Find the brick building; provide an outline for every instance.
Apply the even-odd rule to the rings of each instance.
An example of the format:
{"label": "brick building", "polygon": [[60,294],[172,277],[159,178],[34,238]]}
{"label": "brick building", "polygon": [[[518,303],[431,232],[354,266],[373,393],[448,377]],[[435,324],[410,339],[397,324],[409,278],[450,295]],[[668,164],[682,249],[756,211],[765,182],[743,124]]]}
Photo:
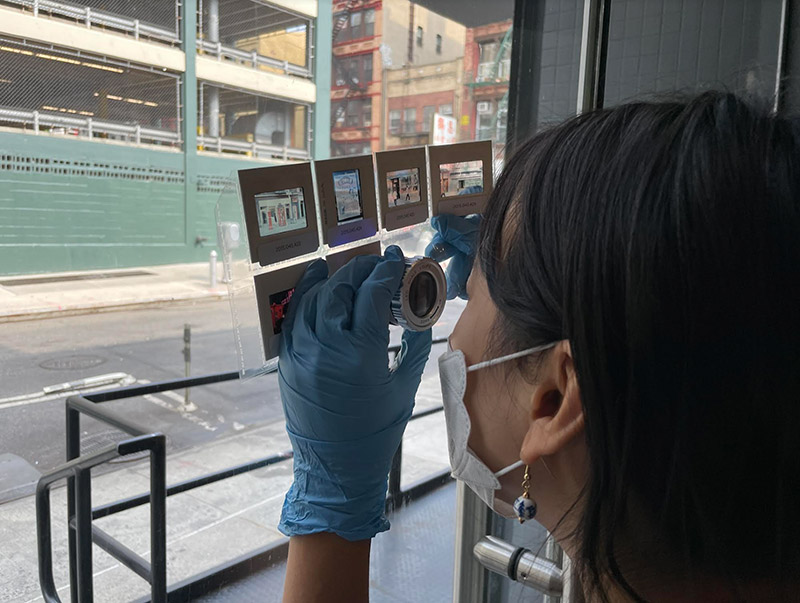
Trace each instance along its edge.
{"label": "brick building", "polygon": [[389,149],[428,144],[431,140],[431,131],[434,113],[451,116],[459,116],[462,110],[463,80],[463,59],[456,60],[417,67],[405,67],[385,71],[387,111],[384,131],[384,148]]}
{"label": "brick building", "polygon": [[465,83],[460,124],[460,140],[482,139],[493,139],[499,147],[503,146],[506,136],[507,106],[510,69],[512,20],[482,25],[466,30],[465,50],[463,63]]}
{"label": "brick building", "polygon": [[[331,151],[334,156],[360,154],[380,150],[386,146],[388,133],[384,123],[388,113],[388,82],[383,82],[384,70],[390,73],[406,67],[419,67],[456,61],[463,56],[465,27],[408,0],[341,0],[333,3],[333,56],[331,102]],[[423,128],[423,113],[428,105],[422,104],[414,118],[415,127]],[[446,110],[448,102],[454,102],[454,94],[449,94],[441,103]],[[445,92],[435,87],[432,93]],[[393,78],[392,85],[398,84]]]}

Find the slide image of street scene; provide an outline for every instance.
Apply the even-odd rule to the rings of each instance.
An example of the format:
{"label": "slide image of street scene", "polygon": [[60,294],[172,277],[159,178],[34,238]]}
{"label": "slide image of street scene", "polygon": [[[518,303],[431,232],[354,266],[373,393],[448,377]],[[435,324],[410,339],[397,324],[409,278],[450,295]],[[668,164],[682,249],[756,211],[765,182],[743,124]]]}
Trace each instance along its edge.
{"label": "slide image of street scene", "polygon": [[440,173],[440,188],[442,197],[449,197],[467,194],[475,194],[483,192],[483,167],[481,159],[463,162],[443,164],[439,165]]}
{"label": "slide image of street scene", "polygon": [[303,189],[299,188],[289,189],[255,194],[259,228],[259,234],[263,237],[305,228],[307,223]]}
{"label": "slide image of street scene", "polygon": [[363,218],[363,210],[362,193],[359,174],[359,170],[355,169],[350,170],[334,171],[332,174],[334,184],[335,204],[336,202],[338,224],[340,225],[344,223]]}
{"label": "slide image of street scene", "polygon": [[389,207],[396,207],[420,202],[421,199],[419,181],[419,168],[411,168],[391,172],[387,172],[386,176]]}
{"label": "slide image of street scene", "polygon": [[286,310],[296,288],[292,288],[281,292],[270,295],[269,299],[273,330],[274,335],[281,333],[282,325],[286,315]]}

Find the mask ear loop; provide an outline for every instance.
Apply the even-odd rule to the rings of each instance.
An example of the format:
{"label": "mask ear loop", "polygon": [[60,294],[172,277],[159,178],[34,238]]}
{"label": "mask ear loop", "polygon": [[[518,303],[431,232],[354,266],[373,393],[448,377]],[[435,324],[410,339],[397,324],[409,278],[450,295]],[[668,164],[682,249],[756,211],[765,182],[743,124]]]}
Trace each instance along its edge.
{"label": "mask ear loop", "polygon": [[495,473],[495,476],[499,478],[524,465],[523,461],[520,460]]}
{"label": "mask ear loop", "polygon": [[526,349],[521,351],[494,359],[481,362],[467,367],[467,372],[472,372],[484,368],[497,365],[505,362],[550,349],[555,346],[558,342],[551,343]]}

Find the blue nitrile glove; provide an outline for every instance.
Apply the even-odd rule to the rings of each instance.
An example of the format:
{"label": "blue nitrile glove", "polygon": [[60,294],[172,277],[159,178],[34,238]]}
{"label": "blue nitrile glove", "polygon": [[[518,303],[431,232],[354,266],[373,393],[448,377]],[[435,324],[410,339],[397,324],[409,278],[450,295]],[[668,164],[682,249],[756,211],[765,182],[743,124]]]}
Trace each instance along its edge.
{"label": "blue nitrile glove", "polygon": [[286,495],[278,529],[288,537],[330,531],[352,541],[370,538],[390,527],[384,513],[388,472],[412,411],[415,397],[431,347],[431,332],[404,332],[402,361],[391,371],[388,358],[390,302],[401,282],[405,267],[402,252],[396,245],[387,249],[384,256],[359,256],[328,278],[328,265],[322,260],[312,263],[295,289],[283,326],[279,362],[279,382],[288,433],[294,452],[294,482]]}
{"label": "blue nitrile glove", "polygon": [[451,300],[457,297],[467,300],[466,284],[470,274],[476,252],[481,216],[475,215],[466,217],[445,214],[432,217],[431,225],[437,231],[431,242],[426,248],[425,255],[439,262],[451,258],[446,274],[447,284],[447,299]]}

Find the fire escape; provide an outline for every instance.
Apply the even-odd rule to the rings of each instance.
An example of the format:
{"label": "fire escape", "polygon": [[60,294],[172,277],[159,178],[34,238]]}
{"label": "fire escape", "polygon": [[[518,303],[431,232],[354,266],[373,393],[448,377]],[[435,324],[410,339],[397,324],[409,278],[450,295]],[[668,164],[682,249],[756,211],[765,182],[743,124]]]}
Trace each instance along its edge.
{"label": "fire escape", "polygon": [[[344,117],[349,100],[355,95],[362,94],[367,90],[365,82],[361,82],[357,74],[352,73],[350,69],[346,68],[343,61],[335,62],[336,68],[335,81],[343,81],[348,87],[347,93],[341,98],[334,111],[333,122],[335,124]],[[360,0],[349,0],[344,11],[340,13],[334,25],[332,33],[333,44],[335,44],[338,36],[350,18],[351,14],[356,6],[360,3]]]}

